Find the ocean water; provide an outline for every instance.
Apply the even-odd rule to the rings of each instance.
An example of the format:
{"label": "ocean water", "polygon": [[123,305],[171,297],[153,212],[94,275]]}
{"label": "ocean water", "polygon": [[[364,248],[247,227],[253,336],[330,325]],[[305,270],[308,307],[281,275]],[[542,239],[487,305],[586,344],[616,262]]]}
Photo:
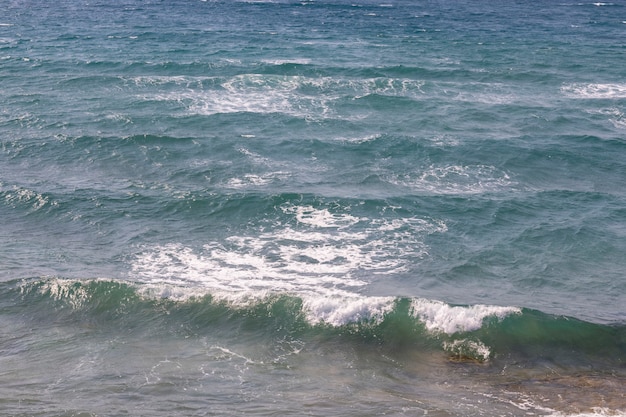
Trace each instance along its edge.
{"label": "ocean water", "polygon": [[625,416],[626,399],[626,2],[572,1],[345,0],[277,1],[1,0],[0,5],[0,416],[443,416]]}

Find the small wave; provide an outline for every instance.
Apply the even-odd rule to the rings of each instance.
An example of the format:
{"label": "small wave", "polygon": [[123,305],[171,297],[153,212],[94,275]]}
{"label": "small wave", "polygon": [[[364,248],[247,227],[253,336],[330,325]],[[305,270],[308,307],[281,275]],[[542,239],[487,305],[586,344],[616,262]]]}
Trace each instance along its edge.
{"label": "small wave", "polygon": [[47,207],[54,207],[58,206],[58,202],[53,199],[49,196],[29,189],[15,186],[11,189],[6,191],[2,191],[0,182],[0,196],[2,196],[7,204],[14,208],[21,206],[26,208],[30,211],[38,211]]}
{"label": "small wave", "polygon": [[594,363],[598,366],[618,367],[623,365],[623,326],[600,325],[514,307],[481,305],[453,306],[440,301],[414,298],[364,296],[353,294],[331,296],[288,292],[279,290],[228,300],[220,299],[218,289],[200,289],[178,284],[160,284],[102,279],[86,279],[41,278],[2,284],[2,301],[20,305],[25,316],[36,319],[93,321],[117,326],[121,322],[133,327],[158,326],[167,318],[167,323],[175,328],[181,325],[203,328],[220,325],[225,329],[237,328],[240,320],[255,321],[251,328],[264,334],[295,335],[305,339],[321,331],[331,338],[346,332],[364,343],[376,342],[416,350],[439,351],[455,360],[484,362],[494,360],[505,362],[523,360],[531,364],[549,357],[554,364]]}
{"label": "small wave", "polygon": [[226,301],[217,296],[219,290],[164,283],[159,284],[100,278],[88,279],[70,279],[55,277],[18,281],[16,288],[21,297],[39,295],[53,301],[62,303],[73,310],[101,312],[105,310],[104,306],[119,304],[119,309],[130,304],[163,300],[167,300],[182,307],[189,303],[211,303],[235,310],[255,309],[259,306],[275,303],[278,299],[286,298],[298,301],[291,304],[294,309],[287,314],[296,315],[302,312],[310,325],[328,325],[332,327],[348,326],[363,323],[378,325],[391,315],[398,314],[411,319],[415,319],[424,326],[425,330],[432,335],[462,333],[468,333],[480,329],[488,316],[501,320],[510,314],[521,314],[521,308],[478,305],[474,306],[451,306],[438,300],[410,299],[392,297],[364,296],[349,294],[329,296],[306,293],[302,294],[277,290],[261,292]]}

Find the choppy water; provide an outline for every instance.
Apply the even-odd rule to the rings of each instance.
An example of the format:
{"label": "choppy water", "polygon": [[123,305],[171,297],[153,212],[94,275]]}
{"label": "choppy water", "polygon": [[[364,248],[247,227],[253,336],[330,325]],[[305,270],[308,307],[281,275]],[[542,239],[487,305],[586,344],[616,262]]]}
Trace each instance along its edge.
{"label": "choppy water", "polygon": [[434,415],[438,416],[623,415],[626,409],[626,213],[626,2],[563,2],[271,1],[64,1],[3,1],[0,22],[0,415],[164,415]]}

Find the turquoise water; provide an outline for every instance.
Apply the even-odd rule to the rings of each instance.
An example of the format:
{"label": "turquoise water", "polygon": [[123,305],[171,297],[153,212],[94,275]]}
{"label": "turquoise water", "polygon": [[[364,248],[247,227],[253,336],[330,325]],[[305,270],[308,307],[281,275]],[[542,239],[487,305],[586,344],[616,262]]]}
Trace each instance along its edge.
{"label": "turquoise water", "polygon": [[626,158],[625,2],[604,2],[310,1],[126,1],[3,2],[0,20],[0,415],[95,415],[318,415],[554,416],[623,415],[626,409]]}

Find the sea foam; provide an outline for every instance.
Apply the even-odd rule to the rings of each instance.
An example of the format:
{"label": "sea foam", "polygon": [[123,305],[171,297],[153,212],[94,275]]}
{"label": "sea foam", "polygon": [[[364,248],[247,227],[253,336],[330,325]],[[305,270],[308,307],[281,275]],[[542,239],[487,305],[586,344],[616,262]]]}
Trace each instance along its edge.
{"label": "sea foam", "polygon": [[582,83],[565,84],[561,89],[561,90],[566,96],[574,98],[591,99],[619,99],[626,98],[626,84],[614,83],[590,83],[588,84]]}
{"label": "sea foam", "polygon": [[359,297],[355,296],[333,297],[312,297],[310,296],[303,299],[303,309],[309,322],[313,324],[325,323],[334,326],[338,326],[365,321],[369,321],[380,322],[386,314],[393,310],[394,304],[394,297]]}
{"label": "sea foam", "polygon": [[307,205],[286,204],[279,207],[280,217],[270,228],[264,224],[245,233],[227,236],[220,242],[207,242],[200,248],[193,248],[177,243],[146,247],[136,254],[131,266],[132,277],[143,282],[198,286],[221,292],[228,298],[235,294],[265,291],[287,293],[297,295],[308,294],[330,296],[353,294],[377,276],[393,274],[406,269],[408,263],[427,256],[427,247],[423,241],[425,235],[446,231],[446,225],[441,222],[413,217],[371,219],[353,214],[349,210]]}
{"label": "sea foam", "polygon": [[400,175],[392,175],[387,179],[393,184],[411,188],[417,190],[435,194],[448,195],[460,194],[465,195],[478,194],[488,192],[495,192],[509,189],[517,184],[507,173],[493,166],[485,165],[471,165],[463,166],[459,165],[439,166],[432,165],[421,170]]}
{"label": "sea foam", "polygon": [[411,311],[413,315],[421,320],[429,331],[442,332],[450,335],[460,332],[468,332],[480,329],[482,327],[484,319],[488,317],[494,317],[501,319],[512,314],[521,314],[521,309],[516,307],[485,305],[459,306],[452,306],[443,302],[423,299],[413,299],[411,306]]}

